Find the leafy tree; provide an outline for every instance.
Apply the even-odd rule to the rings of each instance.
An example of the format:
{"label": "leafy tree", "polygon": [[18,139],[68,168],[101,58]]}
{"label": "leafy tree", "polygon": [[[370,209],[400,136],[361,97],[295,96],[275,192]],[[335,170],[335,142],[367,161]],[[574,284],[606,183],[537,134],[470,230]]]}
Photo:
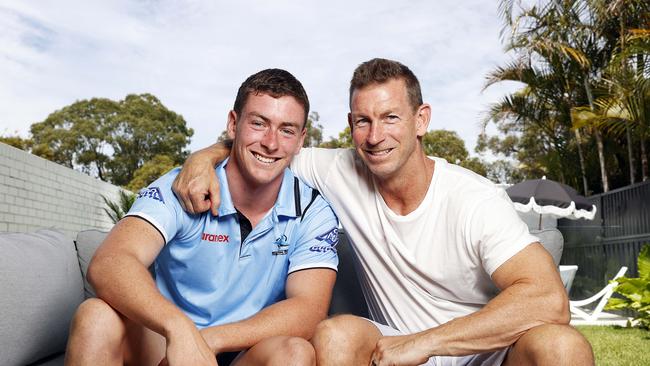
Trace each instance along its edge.
{"label": "leafy tree", "polygon": [[110,148],[111,132],[114,121],[120,110],[119,103],[108,99],[100,98],[79,101],[51,114],[42,122],[32,124],[30,130],[34,144],[32,149],[32,153],[70,168],[80,166],[83,171],[89,174],[95,173],[101,180],[107,180],[106,173],[106,164],[110,159]]}
{"label": "leafy tree", "polygon": [[335,138],[330,136],[329,140],[320,144],[319,147],[326,148],[353,148],[354,146],[352,140],[351,131],[348,125],[344,130],[339,133],[338,138]]}
{"label": "leafy tree", "polygon": [[136,170],[153,157],[166,154],[174,163],[179,165],[183,163],[189,153],[185,148],[193,134],[193,130],[187,127],[183,117],[168,109],[155,97],[149,94],[141,95],[128,95],[120,104],[121,110],[113,125],[111,140],[114,152],[113,157],[107,164],[111,181],[119,185],[126,185],[131,181]]}
{"label": "leafy tree", "polygon": [[135,171],[133,178],[126,187],[128,189],[133,192],[137,192],[142,188],[146,186],[178,165],[169,155],[157,155],[143,164],[142,166]]}
{"label": "leafy tree", "polygon": [[443,130],[430,130],[422,138],[423,147],[426,155],[439,157],[443,158],[449,162],[462,166],[483,176],[487,176],[487,166],[478,158],[474,157],[470,157],[464,142],[455,131]]}
{"label": "leafy tree", "polygon": [[[31,133],[33,142],[32,153],[72,168],[78,167],[85,172],[117,185],[124,186],[130,185],[136,171],[155,157],[165,156],[176,165],[181,165],[189,152],[185,149],[194,131],[187,127],[183,117],[168,109],[154,96],[149,94],[132,95],[120,101],[101,98],[78,101],[51,114],[42,122],[31,125]],[[141,174],[134,186],[144,183]]]}
{"label": "leafy tree", "polygon": [[455,131],[443,130],[433,130],[427,132],[422,139],[422,143],[426,155],[441,157],[454,164],[459,164],[467,159],[469,155],[464,142]]}
{"label": "leafy tree", "polygon": [[303,147],[317,147],[322,143],[323,139],[322,135],[323,127],[319,122],[320,118],[319,114],[313,110],[309,116],[306,123],[306,135],[304,140]]}
{"label": "leafy tree", "polygon": [[5,136],[0,136],[0,142],[14,147],[22,150],[29,151],[31,147],[32,143],[31,139],[27,138],[22,138],[17,135],[9,135]]}
{"label": "leafy tree", "polygon": [[[523,88],[491,106],[487,121],[494,121],[501,133],[518,138],[520,143],[514,157],[523,163],[521,155],[527,151],[540,151],[539,157],[543,167],[555,179],[577,187],[582,182],[584,193],[589,194],[589,185],[600,185],[605,192],[610,189],[612,178],[618,182],[622,165],[626,161],[620,159],[621,140],[612,131],[612,120],[601,117],[582,120],[575,124],[576,109],[587,110],[597,116],[608,109],[599,105],[599,99],[607,95],[616,94],[613,85],[604,83],[611,65],[625,65],[615,60],[616,53],[624,53],[626,36],[630,35],[647,40],[649,6],[647,0],[616,1],[596,0],[561,1],[543,1],[501,0],[500,11],[506,23],[507,49],[514,52],[515,60],[494,70],[488,77],[488,86],[506,80],[524,82]],[[634,124],[628,121],[620,122],[626,132],[627,160],[632,175],[633,156],[631,148],[633,140],[631,132]],[[636,56],[636,70],[646,62],[648,52],[638,47],[642,42],[638,40],[628,53]],[[601,178],[600,182],[592,180],[598,170]],[[577,165],[581,166],[578,173],[573,167]],[[594,167],[593,160],[599,161]],[[637,74],[647,75],[647,71]],[[526,141],[526,150],[522,145]]]}
{"label": "leafy tree", "polygon": [[224,142],[229,140],[230,138],[227,130],[225,130],[218,136],[217,141],[218,142]]}

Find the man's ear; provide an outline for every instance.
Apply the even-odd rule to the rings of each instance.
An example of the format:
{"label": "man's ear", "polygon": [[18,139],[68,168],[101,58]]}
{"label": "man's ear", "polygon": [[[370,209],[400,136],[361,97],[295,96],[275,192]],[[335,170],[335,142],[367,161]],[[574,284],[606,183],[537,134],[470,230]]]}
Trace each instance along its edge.
{"label": "man's ear", "polygon": [[347,115],[348,124],[350,128],[350,129],[352,133],[353,126],[352,115],[353,114],[349,113]]}
{"label": "man's ear", "polygon": [[231,110],[228,114],[227,129],[227,133],[230,139],[235,139],[236,129],[237,115],[235,111]]}
{"label": "man's ear", "polygon": [[415,114],[416,122],[416,131],[417,137],[423,136],[428,130],[431,117],[431,109],[430,105],[425,103],[425,104],[420,105],[416,111],[416,116]]}

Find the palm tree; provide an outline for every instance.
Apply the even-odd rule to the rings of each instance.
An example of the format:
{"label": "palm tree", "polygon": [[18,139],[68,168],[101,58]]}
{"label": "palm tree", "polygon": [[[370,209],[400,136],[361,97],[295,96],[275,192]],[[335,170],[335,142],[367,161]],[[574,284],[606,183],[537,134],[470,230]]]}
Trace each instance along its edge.
{"label": "palm tree", "polygon": [[128,212],[135,201],[137,195],[124,190],[120,190],[119,193],[118,201],[114,202],[110,200],[105,196],[100,195],[107,207],[103,210],[109,217],[114,224],[121,220],[124,216]]}

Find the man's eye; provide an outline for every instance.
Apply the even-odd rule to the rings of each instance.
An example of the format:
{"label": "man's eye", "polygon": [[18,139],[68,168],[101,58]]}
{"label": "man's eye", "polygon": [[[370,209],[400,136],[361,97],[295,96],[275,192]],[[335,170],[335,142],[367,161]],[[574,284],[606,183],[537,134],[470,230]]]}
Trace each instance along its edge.
{"label": "man's eye", "polygon": [[397,121],[399,120],[399,116],[395,115],[391,115],[393,114],[389,115],[388,115],[387,119],[390,121]]}
{"label": "man's eye", "polygon": [[262,121],[254,120],[251,122],[252,127],[253,126],[259,128],[264,127],[264,123]]}
{"label": "man's eye", "polygon": [[291,136],[295,135],[296,132],[292,129],[288,128],[284,128],[280,130],[283,134]]}
{"label": "man's eye", "polygon": [[355,125],[357,126],[361,126],[367,124],[368,122],[368,120],[366,119],[359,119],[355,121]]}

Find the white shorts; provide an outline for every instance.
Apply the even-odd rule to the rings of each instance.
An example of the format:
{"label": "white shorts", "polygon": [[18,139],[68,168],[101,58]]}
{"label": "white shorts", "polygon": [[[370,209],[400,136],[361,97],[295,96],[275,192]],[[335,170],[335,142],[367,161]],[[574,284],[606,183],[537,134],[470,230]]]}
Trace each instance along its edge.
{"label": "white shorts", "polygon": [[[463,356],[435,356],[430,358],[426,363],[420,366],[477,366],[481,365],[488,366],[498,366],[502,364],[510,347],[504,349],[492,352]],[[369,319],[366,319],[379,329],[383,336],[396,336],[403,335],[403,333],[389,326],[378,323]]]}

